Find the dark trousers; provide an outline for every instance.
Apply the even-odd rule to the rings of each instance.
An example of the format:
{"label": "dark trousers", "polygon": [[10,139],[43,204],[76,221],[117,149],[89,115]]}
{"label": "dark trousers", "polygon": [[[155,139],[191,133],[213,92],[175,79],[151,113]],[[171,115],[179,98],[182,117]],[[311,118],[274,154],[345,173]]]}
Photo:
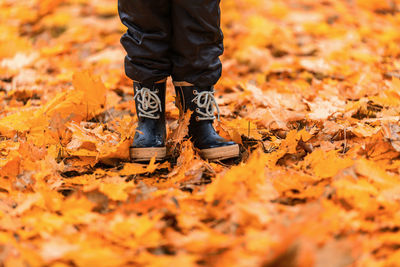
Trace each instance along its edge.
{"label": "dark trousers", "polygon": [[125,60],[125,72],[129,78],[149,85],[170,76],[176,81],[184,81],[199,86],[213,86],[221,76],[221,64],[219,57],[223,52],[223,36],[220,26],[220,0],[118,0],[119,14],[122,22],[129,30],[122,36],[121,42],[127,53]]}

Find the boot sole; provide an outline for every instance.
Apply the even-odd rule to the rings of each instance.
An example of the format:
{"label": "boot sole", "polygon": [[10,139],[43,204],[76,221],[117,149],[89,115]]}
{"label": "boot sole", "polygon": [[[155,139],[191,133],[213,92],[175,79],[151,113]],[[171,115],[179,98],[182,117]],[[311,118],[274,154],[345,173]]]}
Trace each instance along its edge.
{"label": "boot sole", "polygon": [[213,160],[221,160],[238,157],[240,153],[239,148],[240,147],[236,144],[234,145],[226,146],[214,148],[205,149],[201,149],[199,152],[200,156],[204,158],[204,159]]}
{"label": "boot sole", "polygon": [[139,162],[142,161],[149,161],[154,157],[158,160],[162,160],[166,157],[167,153],[167,151],[166,147],[154,147],[149,148],[130,148],[130,156],[131,160]]}

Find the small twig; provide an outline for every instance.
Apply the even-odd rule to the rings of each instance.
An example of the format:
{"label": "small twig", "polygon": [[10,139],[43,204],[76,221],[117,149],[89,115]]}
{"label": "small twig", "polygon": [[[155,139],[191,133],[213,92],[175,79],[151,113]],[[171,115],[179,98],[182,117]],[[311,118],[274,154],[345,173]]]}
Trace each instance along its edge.
{"label": "small twig", "polygon": [[345,154],[347,149],[347,139],[346,130],[346,126],[343,131],[344,131],[344,144],[342,154]]}

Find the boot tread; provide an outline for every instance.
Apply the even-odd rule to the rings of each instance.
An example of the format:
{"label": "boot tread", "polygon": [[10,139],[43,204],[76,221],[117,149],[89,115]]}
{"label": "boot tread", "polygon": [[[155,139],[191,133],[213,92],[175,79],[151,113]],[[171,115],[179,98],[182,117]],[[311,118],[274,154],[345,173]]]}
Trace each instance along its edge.
{"label": "boot tread", "polygon": [[240,152],[239,151],[239,146],[237,144],[212,148],[205,149],[201,149],[199,152],[200,156],[204,158],[204,159],[213,160],[220,160],[238,157]]}
{"label": "boot tread", "polygon": [[130,148],[130,156],[131,160],[138,161],[149,161],[154,157],[156,157],[156,160],[161,160],[165,158],[167,154],[167,150],[166,147],[151,147],[147,148]]}

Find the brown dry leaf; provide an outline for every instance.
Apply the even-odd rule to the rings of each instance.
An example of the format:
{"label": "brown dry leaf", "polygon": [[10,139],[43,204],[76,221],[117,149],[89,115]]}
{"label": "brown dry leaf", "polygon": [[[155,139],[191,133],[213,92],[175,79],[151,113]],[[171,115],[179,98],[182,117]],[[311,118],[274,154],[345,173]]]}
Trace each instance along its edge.
{"label": "brown dry leaf", "polygon": [[172,147],[176,147],[176,145],[182,143],[183,139],[187,136],[188,132],[188,127],[191,116],[191,112],[188,112],[184,115],[179,117],[178,126],[172,133],[169,139],[171,140],[173,145]]}

